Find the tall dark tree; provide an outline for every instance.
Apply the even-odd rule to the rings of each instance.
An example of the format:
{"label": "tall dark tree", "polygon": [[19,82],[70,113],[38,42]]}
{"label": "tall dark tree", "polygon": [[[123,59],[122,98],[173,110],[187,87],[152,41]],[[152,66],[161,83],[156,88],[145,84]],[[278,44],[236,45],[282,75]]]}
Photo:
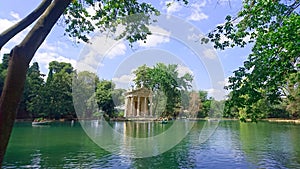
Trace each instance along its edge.
{"label": "tall dark tree", "polygon": [[23,95],[18,112],[20,113],[24,112],[28,114],[31,114],[32,117],[36,117],[40,115],[36,112],[36,111],[40,105],[38,102],[38,101],[40,98],[41,93],[39,92],[41,91],[44,84],[44,80],[43,78],[44,74],[41,74],[40,69],[39,71],[39,66],[37,62],[34,62],[31,67],[30,66],[27,72],[27,75],[25,83]]}
{"label": "tall dark tree", "polygon": [[73,106],[72,95],[72,80],[74,71],[73,68],[70,63],[69,63],[53,61],[49,63],[49,72],[45,86],[43,89],[41,96],[42,96],[43,103],[43,107],[40,113],[45,113],[49,118],[53,118],[57,119],[65,117],[75,117],[75,111]]}

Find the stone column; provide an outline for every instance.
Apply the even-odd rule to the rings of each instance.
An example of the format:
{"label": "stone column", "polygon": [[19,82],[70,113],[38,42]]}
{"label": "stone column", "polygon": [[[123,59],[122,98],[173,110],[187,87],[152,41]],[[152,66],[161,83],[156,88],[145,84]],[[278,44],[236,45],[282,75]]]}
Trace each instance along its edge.
{"label": "stone column", "polygon": [[150,117],[154,116],[153,115],[152,112],[153,114],[152,109],[152,96],[150,96]]}
{"label": "stone column", "polygon": [[133,116],[134,115],[133,108],[134,108],[133,105],[133,95],[131,98],[130,111],[130,115]]}
{"label": "stone column", "polygon": [[128,101],[129,97],[126,97],[125,100],[125,106],[124,117],[126,117],[128,112]]}
{"label": "stone column", "polygon": [[138,96],[137,109],[137,117],[141,116],[140,115],[140,96]]}
{"label": "stone column", "polygon": [[147,97],[144,97],[144,116],[146,116],[147,115],[148,117],[147,106]]}

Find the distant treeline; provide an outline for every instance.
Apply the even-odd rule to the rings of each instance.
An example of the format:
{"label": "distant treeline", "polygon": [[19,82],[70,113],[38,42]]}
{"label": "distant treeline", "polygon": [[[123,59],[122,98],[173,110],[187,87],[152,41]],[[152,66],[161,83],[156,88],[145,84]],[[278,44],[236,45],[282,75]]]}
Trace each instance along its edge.
{"label": "distant treeline", "polygon": [[[17,112],[17,118],[36,118],[40,117],[52,119],[73,119],[78,117],[74,108],[74,103],[78,103],[83,104],[84,109],[80,110],[81,117],[88,118],[95,118],[100,116],[101,111],[108,117],[114,117],[123,116],[124,110],[117,111],[116,107],[124,107],[124,97],[125,89],[115,89],[115,85],[112,81],[106,80],[100,80],[96,74],[86,71],[77,73],[70,63],[53,61],[49,63],[49,71],[47,78],[40,72],[38,63],[34,62],[28,69],[23,96]],[[215,117],[238,118],[243,120],[247,119],[247,112],[251,106],[251,111],[255,111],[257,115],[254,119],[267,118],[299,118],[299,97],[292,102],[286,98],[282,98],[282,102],[270,102],[266,99],[262,99],[250,106],[236,105],[232,105],[231,101],[233,96],[231,91],[227,100],[217,101],[213,98],[208,96],[208,92],[204,91],[191,91],[191,84],[193,77],[188,73],[179,78],[179,76],[176,64],[166,65],[159,63],[151,68],[145,65],[141,66],[134,72],[136,78],[133,80],[137,88],[143,86],[153,91],[153,102],[157,116],[170,116],[175,117],[179,116],[203,118],[208,117]],[[0,65],[0,92],[1,94],[7,72],[9,55],[5,54]],[[79,95],[87,96],[90,91],[90,95],[86,98],[73,98],[74,94]],[[72,90],[74,84],[79,87]],[[244,99],[250,99],[245,95]],[[88,81],[94,84],[88,84],[87,81]]]}

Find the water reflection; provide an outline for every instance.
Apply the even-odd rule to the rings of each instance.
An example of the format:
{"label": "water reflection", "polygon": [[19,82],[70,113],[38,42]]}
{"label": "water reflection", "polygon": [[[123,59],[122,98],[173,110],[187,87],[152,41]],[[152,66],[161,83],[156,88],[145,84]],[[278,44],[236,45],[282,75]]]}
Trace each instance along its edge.
{"label": "water reflection", "polygon": [[259,166],[263,166],[267,168],[282,168],[283,166],[289,168],[295,168],[299,167],[299,161],[300,157],[299,154],[300,150],[299,146],[300,136],[299,126],[291,124],[270,123],[262,122],[257,124],[240,124],[240,139],[242,146],[243,150],[247,156],[247,160],[252,163],[258,164]]}
{"label": "water reflection", "polygon": [[[213,125],[206,124],[205,121],[197,121],[189,131],[188,135],[183,139],[173,148],[159,155],[145,158],[132,158],[123,155],[133,151],[135,143],[125,138],[139,138],[143,139],[150,136],[154,137],[161,134],[166,130],[171,129],[172,124],[164,125],[153,122],[115,122],[108,124],[117,131],[118,136],[110,133],[112,139],[118,139],[121,144],[116,147],[118,154],[112,154],[93,143],[82,129],[79,123],[74,123],[72,128],[70,123],[58,123],[46,128],[40,128],[32,127],[30,123],[19,123],[15,125],[4,163],[3,168],[300,168],[300,125],[258,122],[258,124],[242,123],[235,121],[221,121],[216,130],[207,141],[200,144],[199,137],[204,128],[208,129],[213,129]],[[168,139],[163,142],[153,142],[157,144],[147,144],[143,145],[146,150],[160,151],[160,147],[169,144],[171,140]],[[85,123],[98,129],[94,131],[95,134],[104,133],[101,122],[91,121]],[[175,131],[184,131],[190,126],[185,123],[181,123]],[[100,139],[106,140],[106,136]],[[123,135],[122,139],[118,135]]]}
{"label": "water reflection", "polygon": [[170,149],[178,144],[188,133],[193,126],[195,122],[184,120],[177,120],[166,124],[162,124],[159,122],[117,122],[108,124],[107,121],[95,120],[93,121],[81,121],[82,126],[91,139],[98,145],[104,149],[115,154],[122,155],[127,157],[138,158],[149,157],[158,155]]}

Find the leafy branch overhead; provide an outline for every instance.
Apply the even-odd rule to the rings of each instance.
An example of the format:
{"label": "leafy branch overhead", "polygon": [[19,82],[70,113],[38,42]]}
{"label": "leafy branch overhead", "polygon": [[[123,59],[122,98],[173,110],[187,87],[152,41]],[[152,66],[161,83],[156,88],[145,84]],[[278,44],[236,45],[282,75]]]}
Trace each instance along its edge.
{"label": "leafy branch overhead", "polygon": [[[153,22],[150,17],[152,15],[158,15],[161,13],[150,4],[144,2],[140,3],[135,0],[123,1],[125,0],[117,0],[113,1],[109,0],[96,1],[92,0],[87,0],[83,1],[74,1],[68,8],[64,15],[65,22],[66,26],[66,31],[70,37],[76,38],[85,42],[89,41],[88,34],[97,30],[110,33],[113,35],[116,31],[119,25],[123,25],[125,29],[118,38],[124,38],[131,43],[140,40],[145,40],[147,35],[151,33],[150,32],[147,26]],[[92,9],[93,12],[89,12],[88,9]]]}
{"label": "leafy branch overhead", "polygon": [[281,102],[283,96],[290,98],[290,94],[286,88],[289,83],[291,86],[290,79],[294,75],[297,80],[292,82],[295,89],[299,90],[300,48],[300,21],[299,10],[300,0],[288,1],[282,1],[276,0],[272,1],[258,0],[245,0],[243,3],[243,9],[238,12],[237,17],[227,16],[225,23],[217,26],[216,29],[209,33],[207,38],[202,38],[202,43],[207,43],[209,40],[214,43],[215,48],[223,50],[229,47],[244,47],[248,44],[253,43],[252,51],[249,55],[243,66],[234,71],[234,75],[228,79],[230,84],[225,88],[233,90],[230,99],[233,105],[237,105],[241,107],[248,107],[247,114],[249,118],[255,119],[257,115],[250,106],[265,97],[271,103]]}

